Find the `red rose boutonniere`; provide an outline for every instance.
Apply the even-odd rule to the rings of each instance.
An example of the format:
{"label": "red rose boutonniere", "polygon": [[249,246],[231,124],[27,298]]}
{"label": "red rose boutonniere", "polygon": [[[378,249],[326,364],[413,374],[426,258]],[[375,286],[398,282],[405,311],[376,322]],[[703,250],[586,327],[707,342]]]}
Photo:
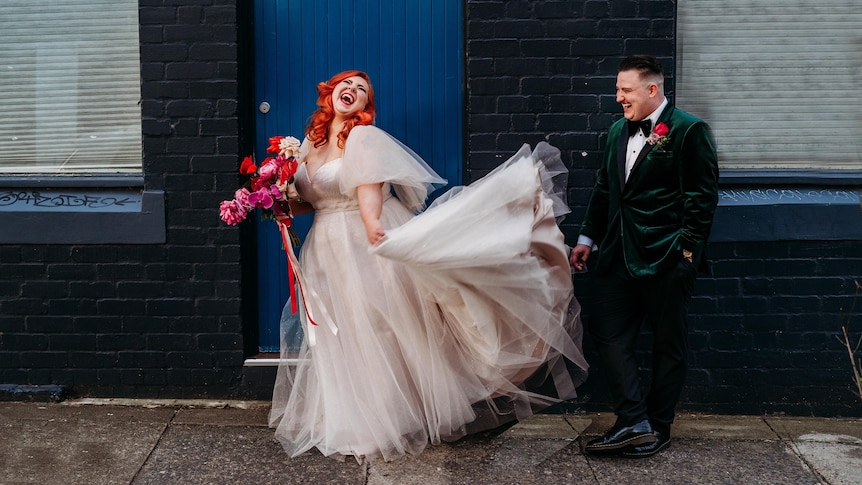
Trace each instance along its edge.
{"label": "red rose boutonniere", "polygon": [[663,122],[658,122],[654,127],[651,134],[646,141],[651,145],[656,145],[660,148],[662,148],[668,143],[670,139],[667,135],[669,132],[669,127]]}

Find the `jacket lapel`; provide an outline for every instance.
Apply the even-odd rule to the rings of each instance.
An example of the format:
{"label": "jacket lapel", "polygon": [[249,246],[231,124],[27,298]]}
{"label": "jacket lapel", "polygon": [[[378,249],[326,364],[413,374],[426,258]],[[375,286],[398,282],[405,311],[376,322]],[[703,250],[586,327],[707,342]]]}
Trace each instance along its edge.
{"label": "jacket lapel", "polygon": [[[655,146],[651,144],[647,143],[639,153],[633,165],[632,172],[633,175],[638,166],[647,156],[652,150]],[[669,102],[668,104],[658,118],[658,122],[666,122],[667,119],[669,119],[674,109],[672,105]],[[623,157],[623,164],[625,164],[625,157]],[[631,180],[631,176],[630,174],[629,180]]]}
{"label": "jacket lapel", "polygon": [[647,142],[639,153],[632,167],[631,173],[629,178],[630,180],[632,175],[639,165],[646,157],[649,153],[655,146],[648,143]]}
{"label": "jacket lapel", "polygon": [[618,174],[620,187],[625,187],[626,180],[625,179],[625,172],[626,162],[627,146],[629,138],[627,123],[623,123],[620,136],[618,140],[617,151],[617,156]]}

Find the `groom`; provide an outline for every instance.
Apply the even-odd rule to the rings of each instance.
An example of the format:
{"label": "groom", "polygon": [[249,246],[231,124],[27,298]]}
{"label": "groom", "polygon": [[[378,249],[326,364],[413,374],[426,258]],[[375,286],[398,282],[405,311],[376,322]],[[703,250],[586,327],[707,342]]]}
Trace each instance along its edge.
{"label": "groom", "polygon": [[[650,457],[670,444],[670,430],[686,373],[687,310],[701,256],[709,234],[717,201],[717,154],[711,131],[705,122],[670,105],[664,95],[663,67],[650,55],[629,56],[620,63],[616,86],[616,99],[623,107],[624,118],[610,126],[606,149],[576,246],[572,249],[570,261],[575,269],[582,270],[593,249],[600,248],[594,270],[592,310],[589,329],[599,353],[617,418],[613,427],[600,437],[589,442],[584,448],[590,453],[618,453],[631,458]],[[641,389],[635,343],[643,321],[653,332],[651,385],[645,397]]]}

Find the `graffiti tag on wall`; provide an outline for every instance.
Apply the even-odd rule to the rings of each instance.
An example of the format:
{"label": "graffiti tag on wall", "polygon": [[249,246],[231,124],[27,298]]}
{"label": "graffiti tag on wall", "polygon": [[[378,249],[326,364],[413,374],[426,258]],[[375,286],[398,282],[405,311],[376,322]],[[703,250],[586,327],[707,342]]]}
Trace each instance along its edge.
{"label": "graffiti tag on wall", "polygon": [[38,211],[42,210],[59,211],[66,210],[70,211],[123,212],[140,209],[142,198],[140,191],[89,191],[67,190],[8,190],[0,189],[0,211]]}
{"label": "graffiti tag on wall", "polygon": [[840,204],[860,204],[860,194],[855,191],[849,190],[821,189],[776,188],[762,189],[757,188],[753,189],[723,189],[719,191],[719,205],[767,205],[790,204],[815,204],[819,205]]}

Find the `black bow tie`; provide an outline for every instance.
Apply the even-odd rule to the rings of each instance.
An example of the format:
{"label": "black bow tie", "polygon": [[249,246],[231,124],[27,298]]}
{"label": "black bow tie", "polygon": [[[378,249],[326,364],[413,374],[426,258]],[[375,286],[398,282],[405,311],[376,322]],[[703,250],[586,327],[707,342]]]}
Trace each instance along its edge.
{"label": "black bow tie", "polygon": [[640,121],[628,121],[628,133],[630,137],[636,135],[638,130],[642,130],[645,136],[649,136],[652,124],[650,119],[645,119]]}

